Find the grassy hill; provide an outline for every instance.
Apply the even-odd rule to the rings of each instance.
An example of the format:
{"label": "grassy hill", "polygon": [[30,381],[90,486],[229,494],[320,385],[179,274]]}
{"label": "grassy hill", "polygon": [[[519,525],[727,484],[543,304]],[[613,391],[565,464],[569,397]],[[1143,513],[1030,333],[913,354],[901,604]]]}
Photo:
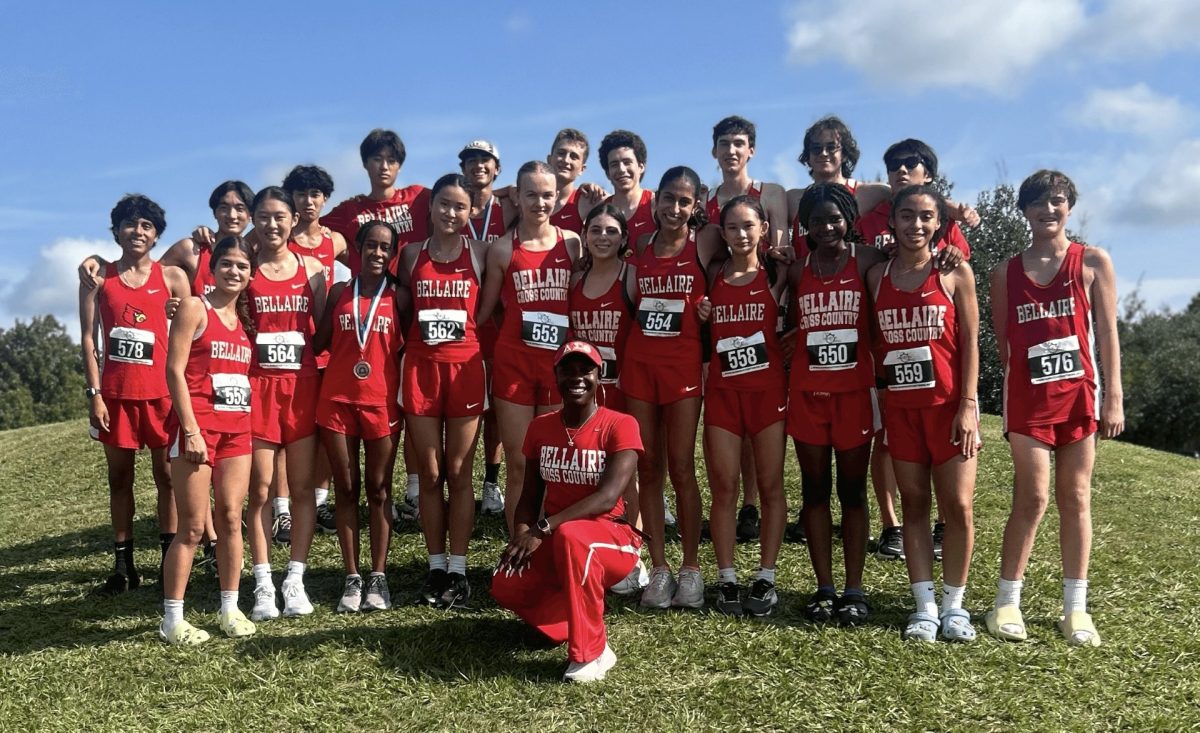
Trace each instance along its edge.
{"label": "grassy hill", "polygon": [[[1061,604],[1055,509],[1049,509],[1023,591],[1031,642],[1005,645],[985,635],[982,623],[997,581],[1000,536],[1009,501],[1012,466],[996,418],[987,418],[976,505],[977,546],[967,600],[981,634],[974,646],[905,644],[898,633],[911,605],[903,563],[868,560],[866,584],[876,613],[872,625],[854,630],[812,627],[799,613],[814,584],[804,545],[786,545],[780,563],[781,613],[766,621],[728,619],[711,613],[648,613],[625,601],[610,602],[609,631],[620,662],[603,684],[584,688],[559,684],[566,653],[529,645],[520,623],[494,606],[485,592],[489,570],[503,544],[500,520],[480,521],[472,549],[473,611],[446,613],[408,606],[426,570],[420,537],[412,527],[393,543],[388,574],[397,610],[349,618],[333,613],[342,580],[335,541],[321,536],[314,543],[308,587],[318,611],[307,619],[266,622],[249,641],[228,641],[216,631],[216,581],[196,573],[188,592],[188,618],[215,636],[198,650],[171,649],[158,641],[157,535],[148,462],[138,465],[138,561],[152,581],[121,598],[98,599],[89,592],[111,569],[111,547],[103,455],[80,421],[0,433],[0,687],[0,730],[342,730],[346,729],[601,730],[1002,730],[1195,729],[1200,727],[1200,636],[1197,552],[1200,548],[1200,462],[1125,444],[1101,444],[1094,492],[1095,539],[1089,599],[1105,645],[1097,649],[1069,649],[1054,626]],[[756,544],[738,548],[740,569],[755,567]],[[799,502],[795,459],[788,461],[788,493]],[[711,546],[700,553],[707,580],[716,581]],[[242,606],[248,610],[252,580],[245,579]],[[281,570],[287,555],[277,548],[272,563]]]}

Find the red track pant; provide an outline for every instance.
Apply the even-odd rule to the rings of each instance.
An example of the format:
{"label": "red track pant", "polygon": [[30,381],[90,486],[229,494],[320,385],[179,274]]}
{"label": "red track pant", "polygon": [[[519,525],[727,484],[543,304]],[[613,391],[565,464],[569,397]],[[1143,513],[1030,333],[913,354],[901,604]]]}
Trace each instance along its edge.
{"label": "red track pant", "polygon": [[606,643],[606,631],[603,619],[605,591],[629,574],[637,560],[641,541],[628,525],[619,524],[606,517],[570,521],[558,527],[534,552],[528,565],[520,575],[500,573],[493,575],[491,593],[500,606],[512,611],[557,644],[568,642],[568,660],[575,662],[588,662],[600,656]]}

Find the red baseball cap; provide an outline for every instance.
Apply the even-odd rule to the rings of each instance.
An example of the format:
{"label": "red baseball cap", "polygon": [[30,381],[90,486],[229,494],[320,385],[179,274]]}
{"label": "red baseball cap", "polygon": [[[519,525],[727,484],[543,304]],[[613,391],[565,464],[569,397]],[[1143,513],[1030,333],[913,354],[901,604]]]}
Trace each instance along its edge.
{"label": "red baseball cap", "polygon": [[566,358],[573,355],[579,355],[586,358],[597,367],[602,367],[603,363],[603,358],[596,347],[588,342],[581,340],[571,340],[566,343],[557,350],[554,357],[554,365],[557,366]]}

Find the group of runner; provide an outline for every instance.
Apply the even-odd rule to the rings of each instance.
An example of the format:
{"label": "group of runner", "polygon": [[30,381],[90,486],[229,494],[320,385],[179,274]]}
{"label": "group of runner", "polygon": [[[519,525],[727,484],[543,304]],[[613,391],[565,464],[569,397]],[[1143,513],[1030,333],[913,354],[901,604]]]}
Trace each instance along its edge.
{"label": "group of runner", "polygon": [[[976,636],[963,602],[973,543],[972,503],[978,450],[978,313],[969,244],[956,223],[979,224],[973,208],[948,201],[935,187],[937,156],[923,141],[904,139],[884,152],[888,184],[855,182],[858,145],[841,120],[825,117],[807,130],[801,157],[814,182],[794,192],[750,177],[757,130],[743,117],[728,117],[713,127],[712,150],[723,180],[709,191],[686,165],[667,169],[654,191],[642,187],[648,153],[640,136],[621,129],[604,136],[597,153],[613,191],[579,182],[591,150],[584,133],[564,128],[545,160],[522,164],[511,186],[499,189],[500,153],[491,141],[473,140],[459,154],[460,168],[429,187],[396,185],[406,148],[394,131],[372,130],[359,149],[372,189],[322,214],[334,185],[323,169],[303,165],[256,194],[238,180],[222,183],[209,198],[217,230],[200,227],[155,261],[149,254],[167,224],[161,207],[142,195],[125,196],[111,212],[112,231],[123,255],[112,264],[91,256],[81,266],[80,310],[93,435],[106,446],[115,542],[110,594],[138,586],[132,540],[134,453],[152,449],[163,557],[164,641],[189,646],[209,637],[183,618],[184,590],[198,546],[213,558],[221,586],[220,629],[233,638],[254,633],[256,621],[312,613],[303,578],[315,531],[336,532],[347,577],[337,611],[378,610],[392,605],[385,570],[393,521],[419,517],[430,562],[420,601],[443,608],[462,607],[471,596],[466,562],[476,509],[472,470],[479,435],[485,443],[483,511],[504,512],[511,540],[493,579],[492,595],[569,650],[568,680],[599,680],[615,661],[603,629],[603,593],[637,594],[646,608],[702,608],[706,587],[698,552],[704,525],[694,455],[702,407],[718,612],[764,616],[777,606],[776,561],[784,537],[806,538],[817,585],[803,613],[814,622],[864,623],[872,614],[862,583],[870,531],[866,487],[870,469],[883,523],[877,553],[906,560],[915,607],[902,633],[906,639],[968,641]],[[1004,420],[1017,474],[996,602],[985,624],[1000,639],[1025,639],[1020,582],[1047,499],[1053,452],[1064,565],[1063,634],[1074,644],[1100,643],[1085,606],[1094,436],[1115,437],[1123,427],[1113,268],[1105,252],[1069,241],[1066,226],[1077,193],[1065,174],[1043,169],[1021,184],[1018,204],[1032,227],[1032,246],[992,273],[993,318],[1006,374]],[[787,435],[792,438],[801,474],[802,507],[790,528],[783,479]],[[238,609],[243,504],[256,588],[250,619]],[[665,555],[666,481],[672,486],[683,561],[673,570]],[[836,485],[846,565],[840,594],[833,576],[831,499]],[[737,539],[759,536],[760,559],[746,587],[733,560]],[[277,590],[269,560],[270,542],[284,531],[292,556]],[[370,569],[360,563],[358,510],[362,492],[368,501]],[[406,495],[392,502],[393,470],[401,445],[408,477]],[[944,562],[941,607],[933,583],[934,558]],[[334,284],[334,261],[345,263],[351,278]]]}

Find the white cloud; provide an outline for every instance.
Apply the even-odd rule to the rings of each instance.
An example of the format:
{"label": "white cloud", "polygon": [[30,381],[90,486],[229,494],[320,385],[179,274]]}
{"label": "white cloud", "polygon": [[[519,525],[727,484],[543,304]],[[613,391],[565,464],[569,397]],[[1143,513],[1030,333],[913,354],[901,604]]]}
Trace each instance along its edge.
{"label": "white cloud", "polygon": [[1169,225],[1179,226],[1200,225],[1200,208],[1197,204],[1200,199],[1200,139],[1190,139],[1182,141],[1172,149],[1159,156],[1149,156],[1143,173],[1130,188],[1127,204],[1119,209],[1119,215],[1128,222],[1144,222],[1151,219],[1156,226]]}
{"label": "white cloud", "polygon": [[108,259],[119,257],[120,251],[112,240],[73,238],[60,238],[42,249],[29,264],[27,270],[13,279],[0,284],[0,327],[9,327],[16,318],[27,320],[37,315],[52,314],[65,324],[73,338],[79,338],[77,265],[89,254],[98,253]]}
{"label": "white cloud", "polygon": [[1193,0],[1110,0],[1101,12],[1091,20],[1086,47],[1105,56],[1143,56],[1149,54],[1155,56],[1177,49],[1200,46],[1200,37],[1195,33],[1200,26],[1200,4]]}
{"label": "white cloud", "polygon": [[1083,124],[1113,132],[1129,132],[1142,136],[1151,137],[1175,132],[1181,129],[1189,117],[1189,112],[1177,97],[1169,97],[1156,93],[1142,82],[1129,87],[1113,89],[1097,89],[1092,91],[1077,112],[1072,112],[1072,116]]}
{"label": "white cloud", "polygon": [[1082,29],[1086,21],[1082,3],[1076,0],[1048,3],[1041,0],[1014,0],[962,3],[955,0],[896,1],[880,0],[839,5],[832,11],[827,3],[803,2],[795,6],[789,36],[790,60],[797,63],[825,63],[836,57],[878,83],[900,85],[908,89],[936,86],[978,88],[994,92],[1009,91],[1023,73],[1035,67]]}
{"label": "white cloud", "polygon": [[1123,302],[1126,297],[1136,292],[1139,298],[1144,301],[1148,310],[1155,311],[1165,308],[1175,311],[1184,310],[1193,298],[1200,293],[1200,278],[1166,278],[1144,279],[1133,281],[1118,278],[1117,288],[1119,301]]}

